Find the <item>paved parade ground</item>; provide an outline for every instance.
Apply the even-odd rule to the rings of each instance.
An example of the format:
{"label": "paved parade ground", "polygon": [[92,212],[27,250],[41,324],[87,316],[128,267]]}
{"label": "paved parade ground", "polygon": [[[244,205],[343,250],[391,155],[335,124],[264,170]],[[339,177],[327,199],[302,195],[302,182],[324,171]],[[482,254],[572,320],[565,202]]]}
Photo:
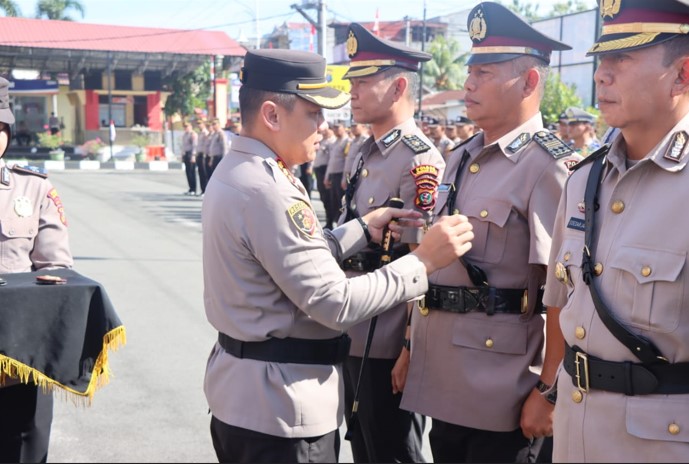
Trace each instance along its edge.
{"label": "paved parade ground", "polygon": [[[201,242],[201,198],[181,195],[187,189],[183,171],[65,171],[50,172],[50,177],[64,202],[70,233],[70,242],[75,259],[75,270],[103,284],[127,331],[127,345],[109,355],[112,377],[110,383],[97,392],[90,407],[77,406],[57,393],[49,462],[217,462],[210,439],[208,410],[203,391],[203,378],[206,359],[217,335],[206,319],[203,306]],[[343,440],[339,462],[352,462],[349,442]],[[325,214],[314,191],[314,209],[322,220]],[[429,461],[430,455],[426,434],[425,452]],[[227,208],[233,208],[232,199],[228,199]]]}

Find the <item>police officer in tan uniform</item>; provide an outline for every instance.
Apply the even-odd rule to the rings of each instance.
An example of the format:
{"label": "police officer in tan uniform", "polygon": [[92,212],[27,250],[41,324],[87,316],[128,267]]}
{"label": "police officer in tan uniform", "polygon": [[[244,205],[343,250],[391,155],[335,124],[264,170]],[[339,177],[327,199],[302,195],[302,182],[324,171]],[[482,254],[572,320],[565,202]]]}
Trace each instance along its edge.
{"label": "police officer in tan uniform", "polygon": [[[371,137],[352,156],[353,161],[349,174],[350,183],[346,191],[344,209],[339,224],[385,205],[390,198],[401,198],[405,205],[418,211],[428,220],[436,199],[437,189],[445,164],[442,156],[417,126],[413,118],[414,108],[419,85],[418,64],[431,58],[428,54],[378,38],[358,23],[351,23],[346,47],[350,53],[350,68],[343,77],[351,81],[352,113],[355,122],[371,124]],[[401,352],[408,356],[408,350],[403,347],[408,317],[406,301],[380,316],[376,323],[369,355],[360,379],[361,366],[369,330],[369,321],[358,324],[347,331],[352,340],[352,348],[345,364],[346,417],[351,417],[357,384],[359,385],[358,420],[349,424],[354,462],[423,462],[422,441],[425,423],[423,416],[398,409],[402,394],[392,379],[394,365]],[[343,268],[350,277],[374,270],[380,265],[381,248],[373,244],[343,262]],[[398,243],[392,260],[409,252],[408,243]]]}
{"label": "police officer in tan uniform", "polygon": [[563,367],[559,372],[554,420],[554,462],[685,462],[689,460],[689,237],[685,232],[689,220],[683,202],[689,194],[689,25],[689,2],[644,0],[625,0],[621,2],[600,1],[602,35],[588,52],[600,60],[594,77],[601,114],[607,124],[620,130],[610,145],[588,156],[570,177],[558,209],[544,302],[562,308],[559,320],[566,344]]}
{"label": "police officer in tan uniform", "polygon": [[459,212],[468,216],[476,234],[473,249],[461,260],[429,277],[429,290],[412,314],[411,360],[401,407],[432,417],[430,440],[434,462],[512,462],[536,459],[545,437],[551,434],[553,405],[540,393],[553,383],[562,347],[561,333],[548,330],[543,360],[544,324],[541,296],[550,250],[551,233],[560,195],[571,165],[581,158],[543,127],[540,106],[552,51],[571,48],[542,34],[504,6],[493,2],[482,2],[469,13],[468,28],[473,44],[468,62],[469,76],[465,83],[467,115],[484,130],[455,149],[449,159],[435,207],[435,218]]}
{"label": "police officer in tan uniform", "polygon": [[184,131],[182,139],[182,144],[183,156],[182,160],[185,168],[185,173],[189,189],[185,194],[195,196],[197,191],[196,176],[196,162],[198,139],[198,134],[193,129],[191,123],[187,122],[184,125]]}
{"label": "police officer in tan uniform", "polygon": [[415,251],[372,273],[348,279],[339,264],[372,241],[380,242],[386,225],[400,238],[401,224],[388,224],[393,217],[417,218],[412,225],[420,226],[420,214],[411,210],[381,208],[330,231],[323,231],[300,181],[291,175],[291,168],[314,158],[321,136],[317,130],[324,125],[322,108],[337,108],[349,102],[349,96],[327,86],[324,58],[311,52],[271,49],[250,51],[245,55],[239,99],[242,110],[243,133],[234,138],[229,156],[224,157],[208,184],[202,210],[204,287],[206,317],[220,334],[207,362],[204,390],[212,413],[211,432],[218,459],[222,462],[337,462],[339,447],[338,429],[344,417],[342,393],[342,363],[348,352],[349,338],[342,333],[355,324],[420,295],[427,290],[427,274],[449,263],[470,249],[471,227],[465,216],[450,217],[430,228]]}
{"label": "police officer in tan uniform", "polygon": [[364,142],[369,138],[369,129],[366,124],[354,122],[350,128],[351,141],[347,157],[345,158],[344,175],[342,189],[345,190],[349,182],[349,177],[351,174],[355,158]]}
{"label": "police officer in tan uniform", "polygon": [[[41,269],[68,268],[73,264],[68,241],[67,223],[63,206],[58,194],[44,174],[37,170],[16,166],[8,167],[2,158],[11,140],[10,126],[16,121],[9,107],[9,81],[0,77],[0,274],[30,272]],[[44,393],[34,384],[24,384],[15,379],[5,378],[4,386],[0,386],[0,462],[46,462],[47,458],[53,410],[52,393]]]}
{"label": "police officer in tan uniform", "polygon": [[198,172],[200,187],[200,192],[202,196],[204,194],[208,179],[207,166],[207,155],[206,155],[209,143],[209,134],[206,123],[204,121],[200,121],[198,125],[199,127],[197,145],[196,164]]}
{"label": "police officer in tan uniform", "polygon": [[324,184],[328,192],[328,202],[326,206],[330,209],[330,216],[336,219],[339,215],[342,203],[342,199],[344,192],[342,185],[342,181],[344,177],[345,158],[346,159],[351,141],[347,133],[347,128],[342,121],[336,121],[332,126],[335,138],[328,146],[328,162],[325,174]]}
{"label": "police officer in tan uniform", "polygon": [[209,137],[209,142],[207,155],[208,159],[208,178],[210,178],[217,166],[228,150],[228,141],[225,132],[221,127],[220,121],[218,119],[214,119],[211,125],[212,131]]}

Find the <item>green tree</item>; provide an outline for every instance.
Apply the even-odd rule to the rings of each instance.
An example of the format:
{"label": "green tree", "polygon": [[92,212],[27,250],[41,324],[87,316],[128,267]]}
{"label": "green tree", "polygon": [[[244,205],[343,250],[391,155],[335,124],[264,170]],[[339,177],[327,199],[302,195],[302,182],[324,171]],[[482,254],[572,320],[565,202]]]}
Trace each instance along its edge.
{"label": "green tree", "polygon": [[210,63],[206,62],[194,71],[186,74],[173,73],[166,81],[171,93],[166,101],[164,109],[166,116],[170,116],[180,114],[185,119],[194,114],[194,108],[202,108],[206,106],[206,102],[210,96]]}
{"label": "green tree", "polygon": [[582,107],[582,99],[576,95],[576,85],[568,85],[562,82],[558,74],[551,72],[546,81],[545,92],[541,103],[540,110],[544,119],[546,124],[557,123],[561,113],[571,106]]}
{"label": "green tree", "polygon": [[36,9],[36,18],[43,18],[53,20],[57,20],[74,21],[68,14],[68,10],[75,10],[81,14],[82,19],[84,18],[85,10],[82,4],[77,0],[39,0]]}
{"label": "green tree", "polygon": [[0,0],[0,10],[4,11],[6,16],[11,17],[16,17],[21,16],[21,13],[18,4],[12,0]]}
{"label": "green tree", "polygon": [[459,42],[452,38],[448,39],[442,36],[437,36],[429,45],[429,52],[432,56],[431,60],[424,64],[424,72],[423,79],[424,85],[431,87],[437,90],[454,90],[462,87],[466,76],[465,69],[465,63],[467,54],[462,52]]}

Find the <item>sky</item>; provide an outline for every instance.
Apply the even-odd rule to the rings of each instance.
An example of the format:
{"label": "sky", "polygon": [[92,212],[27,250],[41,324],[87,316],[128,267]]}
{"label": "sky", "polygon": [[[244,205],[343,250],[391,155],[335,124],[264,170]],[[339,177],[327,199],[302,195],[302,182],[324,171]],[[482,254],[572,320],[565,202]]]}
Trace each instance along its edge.
{"label": "sky", "polygon": [[[306,0],[79,0],[86,11],[83,19],[78,12],[73,10],[68,13],[77,21],[98,24],[171,28],[178,29],[203,29],[224,31],[235,40],[242,36],[248,39],[255,38],[257,29],[260,35],[270,33],[274,27],[286,22],[305,22],[304,17],[289,5],[310,3]],[[423,20],[425,6],[427,18],[472,8],[480,2],[475,0],[324,0],[328,11],[328,19],[346,22],[357,21],[374,21],[377,9],[380,21],[402,20],[406,15],[413,19]],[[37,0],[14,0],[21,10],[22,16],[34,17]],[[539,6],[538,13],[547,13],[557,0],[529,0]],[[317,19],[317,10],[307,10],[313,19]],[[585,0],[592,9],[596,6],[595,0]]]}

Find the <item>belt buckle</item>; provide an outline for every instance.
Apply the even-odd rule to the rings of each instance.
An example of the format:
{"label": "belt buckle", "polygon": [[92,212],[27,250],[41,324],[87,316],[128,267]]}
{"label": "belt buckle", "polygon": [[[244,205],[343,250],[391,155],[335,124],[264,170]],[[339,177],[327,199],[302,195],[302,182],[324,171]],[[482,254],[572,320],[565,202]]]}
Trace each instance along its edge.
{"label": "belt buckle", "polygon": [[[577,387],[581,392],[587,393],[589,388],[589,375],[587,354],[582,352],[575,352],[575,376],[577,380]],[[585,386],[581,385],[582,370],[581,365],[583,365],[583,374],[585,382]]]}
{"label": "belt buckle", "polygon": [[426,299],[425,294],[421,299],[418,304],[419,306],[419,311],[422,316],[427,316],[429,313],[429,309],[427,305],[426,304]]}

